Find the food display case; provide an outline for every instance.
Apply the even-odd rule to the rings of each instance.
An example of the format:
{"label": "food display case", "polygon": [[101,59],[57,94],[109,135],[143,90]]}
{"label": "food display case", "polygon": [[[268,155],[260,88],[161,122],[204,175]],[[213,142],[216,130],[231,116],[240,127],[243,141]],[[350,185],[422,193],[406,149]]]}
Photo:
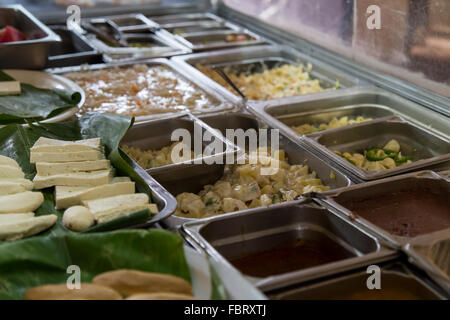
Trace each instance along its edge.
{"label": "food display case", "polygon": [[[0,44],[0,128],[0,273],[12,284],[6,289],[0,285],[0,299],[92,299],[94,294],[103,299],[182,300],[196,299],[343,300],[446,300],[450,298],[449,255],[450,232],[450,106],[449,93],[450,9],[444,0],[423,0],[421,8],[413,1],[319,0],[314,6],[308,1],[205,1],[50,1],[37,5],[22,1],[25,7],[0,5],[0,37],[10,25],[29,36],[31,26],[45,32],[37,39],[14,38]],[[67,261],[61,256],[67,256],[89,274],[83,278],[85,289],[75,294],[65,287]],[[365,283],[373,267],[381,274],[382,290],[372,290]],[[83,15],[78,24],[67,24],[66,6],[77,5]],[[381,27],[366,12],[370,4],[382,13]],[[83,247],[100,249],[96,242],[107,248],[99,256],[83,255]],[[19,282],[9,265],[19,266],[25,276]],[[43,266],[33,279],[31,265]],[[33,60],[13,56],[33,52]],[[53,258],[59,262],[54,270],[47,267]],[[3,258],[1,252],[19,252]],[[121,243],[132,244],[130,253]],[[71,244],[60,249],[59,243]],[[41,69],[36,71],[6,69]],[[40,253],[33,256],[30,248]]]}

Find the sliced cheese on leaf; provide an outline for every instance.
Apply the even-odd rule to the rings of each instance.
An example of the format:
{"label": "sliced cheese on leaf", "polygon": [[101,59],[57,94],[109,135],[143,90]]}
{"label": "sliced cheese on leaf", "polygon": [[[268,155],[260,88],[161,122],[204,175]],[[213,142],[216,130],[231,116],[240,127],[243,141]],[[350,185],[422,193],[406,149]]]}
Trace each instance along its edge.
{"label": "sliced cheese on leaf", "polygon": [[0,196],[0,213],[23,213],[35,211],[36,209],[40,207],[44,200],[43,194],[40,192],[25,191],[25,192],[9,195]]}

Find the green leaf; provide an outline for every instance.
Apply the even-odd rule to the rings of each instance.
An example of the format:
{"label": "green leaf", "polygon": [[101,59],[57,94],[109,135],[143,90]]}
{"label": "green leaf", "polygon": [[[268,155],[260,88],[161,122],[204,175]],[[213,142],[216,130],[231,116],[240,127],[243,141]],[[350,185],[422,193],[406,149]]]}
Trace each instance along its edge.
{"label": "green leaf", "polygon": [[99,273],[123,268],[162,273],[174,275],[190,281],[190,272],[184,255],[182,237],[167,231],[156,229],[149,230],[123,230],[106,233],[78,234],[72,233],[49,237],[31,238],[21,241],[6,243],[0,246],[0,299],[22,299],[24,291],[28,288],[40,285],[56,283],[65,283],[70,275],[66,272],[68,266],[73,265],[80,267],[82,282],[90,282]]}
{"label": "green leaf", "polygon": [[[36,121],[52,117],[64,111],[77,105],[81,99],[81,94],[78,92],[70,92],[58,89],[41,89],[25,83],[21,83],[21,95],[15,95],[0,96],[0,124],[20,123],[24,123],[26,119]],[[13,79],[0,70],[0,81],[11,81]]]}

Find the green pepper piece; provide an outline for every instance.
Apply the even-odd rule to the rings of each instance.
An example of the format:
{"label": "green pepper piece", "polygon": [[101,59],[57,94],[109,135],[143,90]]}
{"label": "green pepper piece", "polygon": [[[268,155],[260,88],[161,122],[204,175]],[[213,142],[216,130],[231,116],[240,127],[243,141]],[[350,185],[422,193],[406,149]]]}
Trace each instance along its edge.
{"label": "green pepper piece", "polygon": [[[384,149],[374,148],[367,151],[365,156],[367,160],[372,161],[379,161],[383,160],[389,156],[382,150]],[[380,155],[380,150],[383,153],[381,154]]]}
{"label": "green pepper piece", "polygon": [[383,150],[388,156],[389,157],[395,160],[398,156],[399,153],[395,151],[387,149],[383,149]]}
{"label": "green pepper piece", "polygon": [[401,164],[405,163],[409,160],[411,160],[414,158],[411,156],[400,156],[402,157],[397,157],[395,160],[396,164]]}

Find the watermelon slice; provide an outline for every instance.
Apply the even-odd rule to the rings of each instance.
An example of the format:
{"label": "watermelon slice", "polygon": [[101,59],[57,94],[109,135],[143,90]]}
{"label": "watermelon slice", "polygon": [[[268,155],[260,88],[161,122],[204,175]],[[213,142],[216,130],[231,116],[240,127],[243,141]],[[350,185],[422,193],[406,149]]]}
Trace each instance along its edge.
{"label": "watermelon slice", "polygon": [[24,33],[17,29],[11,26],[6,26],[6,27],[0,30],[0,43],[14,42],[27,40],[27,36]]}

